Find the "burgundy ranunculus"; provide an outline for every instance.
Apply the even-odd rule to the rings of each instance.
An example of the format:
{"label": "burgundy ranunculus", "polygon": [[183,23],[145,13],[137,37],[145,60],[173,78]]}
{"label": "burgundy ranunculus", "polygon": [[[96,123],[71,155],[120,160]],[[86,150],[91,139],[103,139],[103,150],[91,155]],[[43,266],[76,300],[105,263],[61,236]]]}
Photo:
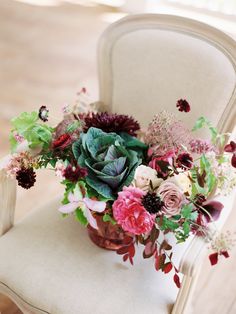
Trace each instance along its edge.
{"label": "burgundy ranunculus", "polygon": [[170,167],[173,163],[173,159],[175,155],[175,154],[174,150],[172,150],[161,156],[156,156],[152,158],[152,159],[149,163],[149,167],[150,167],[156,170],[158,174],[158,177],[164,178],[168,177],[169,173],[171,170],[169,169]]}
{"label": "burgundy ranunculus", "polygon": [[176,107],[177,107],[179,111],[184,112],[189,112],[191,108],[190,107],[189,103],[184,99],[179,99],[177,102]]}
{"label": "burgundy ranunculus", "polygon": [[176,162],[178,166],[179,167],[186,170],[187,169],[191,169],[193,165],[193,160],[192,156],[188,153],[184,152],[184,153],[179,154],[176,160]]}
{"label": "burgundy ranunculus", "polygon": [[66,134],[63,134],[53,141],[52,144],[53,149],[63,149],[70,145],[72,143],[72,139],[70,135],[68,133],[64,133]]}

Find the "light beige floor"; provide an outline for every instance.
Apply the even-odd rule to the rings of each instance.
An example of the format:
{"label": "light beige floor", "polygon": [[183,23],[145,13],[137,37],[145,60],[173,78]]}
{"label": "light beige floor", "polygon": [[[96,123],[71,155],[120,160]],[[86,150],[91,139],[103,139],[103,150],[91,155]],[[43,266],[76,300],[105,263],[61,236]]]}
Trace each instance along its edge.
{"label": "light beige floor", "polygon": [[[32,6],[16,2],[12,0],[0,0],[0,139],[0,157],[8,151],[7,137],[10,129],[9,119],[24,110],[35,110],[42,104],[46,104],[50,107],[51,113],[58,117],[58,110],[64,103],[73,102],[77,91],[84,85],[90,88],[92,98],[96,99],[97,95],[96,66],[96,43],[99,36],[108,24],[108,16],[112,17],[116,13],[105,7],[89,7],[67,4],[56,7],[50,7]],[[234,272],[236,260],[236,248],[231,252],[232,258],[212,268],[206,259],[194,297],[194,314],[236,314],[236,277]],[[43,203],[48,199],[63,191],[52,173],[40,172],[38,178],[38,183],[35,188],[27,192],[19,188],[18,193],[18,203],[16,213],[17,220],[24,216],[35,204],[37,198],[37,205]],[[4,297],[0,295],[0,313],[9,314],[20,313],[12,303]],[[235,231],[236,212],[228,223],[228,228]],[[45,182],[47,182],[47,193],[45,193]]]}

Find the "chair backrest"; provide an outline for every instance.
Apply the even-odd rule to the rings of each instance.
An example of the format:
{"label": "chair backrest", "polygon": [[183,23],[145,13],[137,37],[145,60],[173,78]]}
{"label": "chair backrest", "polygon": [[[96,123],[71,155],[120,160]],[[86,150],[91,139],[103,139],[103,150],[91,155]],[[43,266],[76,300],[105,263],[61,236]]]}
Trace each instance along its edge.
{"label": "chair backrest", "polygon": [[[205,116],[218,126],[221,131],[231,131],[236,123],[236,42],[224,33],[203,23],[181,17],[158,14],[144,14],[140,15],[131,15],[118,21],[107,28],[100,39],[98,47],[98,62],[100,101],[104,103],[106,110],[119,113],[126,113],[134,116],[145,126],[152,118],[154,114],[164,109],[175,113],[191,127],[199,116]],[[187,99],[191,106],[191,114],[179,113],[175,106],[176,101],[181,98]]]}

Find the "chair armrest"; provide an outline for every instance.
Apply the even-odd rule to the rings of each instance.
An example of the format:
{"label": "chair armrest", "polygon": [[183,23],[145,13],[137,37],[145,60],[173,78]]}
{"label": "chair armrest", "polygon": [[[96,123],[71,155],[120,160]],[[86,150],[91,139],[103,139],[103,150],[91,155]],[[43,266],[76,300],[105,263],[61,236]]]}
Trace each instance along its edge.
{"label": "chair armrest", "polygon": [[[6,171],[0,167],[0,236],[7,232],[13,225],[14,223],[14,216],[16,200],[16,180],[11,178],[7,176]],[[1,161],[0,159],[0,165],[5,162],[3,158]]]}
{"label": "chair armrest", "polygon": [[179,269],[181,273],[185,275],[190,277],[194,277],[197,273],[202,263],[204,255],[205,257],[207,253],[207,244],[205,240],[201,237],[195,235],[189,245],[181,259]]}

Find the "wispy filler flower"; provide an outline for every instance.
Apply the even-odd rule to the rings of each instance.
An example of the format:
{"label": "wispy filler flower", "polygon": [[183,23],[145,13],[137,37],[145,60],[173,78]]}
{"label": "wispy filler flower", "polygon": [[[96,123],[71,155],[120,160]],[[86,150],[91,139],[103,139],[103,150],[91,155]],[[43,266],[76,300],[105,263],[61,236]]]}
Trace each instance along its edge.
{"label": "wispy filler flower", "polygon": [[154,116],[153,121],[149,125],[144,139],[146,143],[150,145],[154,155],[162,155],[171,150],[178,151],[184,146],[188,147],[189,143],[192,138],[191,133],[180,120],[179,122],[176,117],[171,113],[165,111],[161,111],[160,113]]}

